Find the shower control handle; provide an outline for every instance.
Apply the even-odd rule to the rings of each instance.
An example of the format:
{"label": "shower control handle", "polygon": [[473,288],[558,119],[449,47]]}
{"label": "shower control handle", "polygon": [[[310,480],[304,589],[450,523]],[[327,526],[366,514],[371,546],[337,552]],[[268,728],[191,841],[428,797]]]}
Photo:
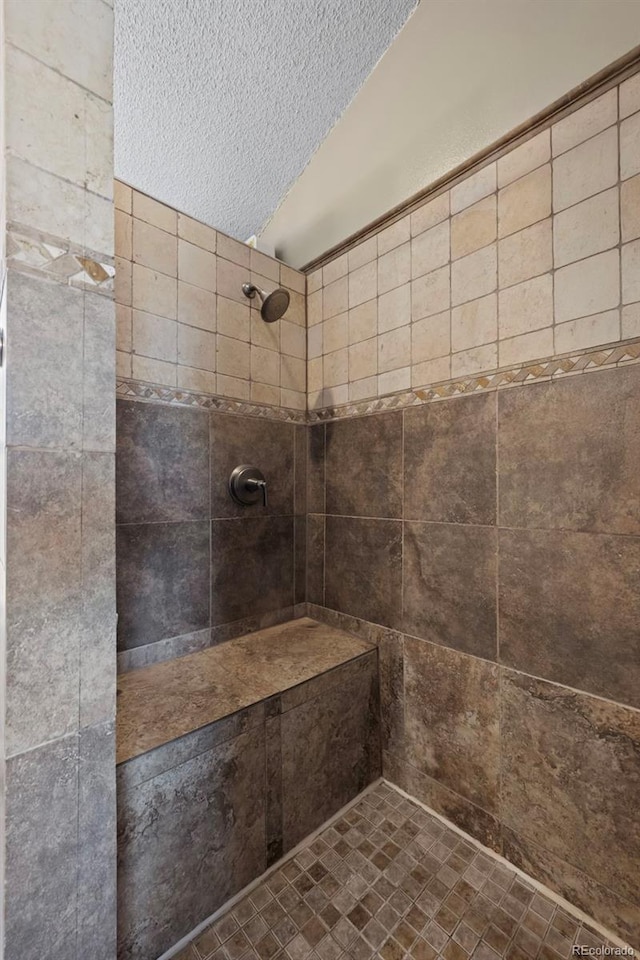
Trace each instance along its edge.
{"label": "shower control handle", "polygon": [[261,471],[255,467],[247,464],[242,464],[234,468],[229,478],[228,485],[229,492],[233,500],[237,503],[244,506],[256,504],[261,500],[264,507],[268,506],[267,482]]}

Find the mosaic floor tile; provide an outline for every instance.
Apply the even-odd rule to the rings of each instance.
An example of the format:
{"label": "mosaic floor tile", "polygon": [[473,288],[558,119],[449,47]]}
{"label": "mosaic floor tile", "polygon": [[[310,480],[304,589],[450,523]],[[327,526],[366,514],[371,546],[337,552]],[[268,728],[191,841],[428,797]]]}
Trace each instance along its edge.
{"label": "mosaic floor tile", "polygon": [[572,916],[503,863],[495,860],[384,782],[362,794],[357,804],[260,883],[251,893],[232,907],[180,953],[177,960],[368,960],[375,957],[385,960],[569,960],[574,945],[611,946],[596,931]]}

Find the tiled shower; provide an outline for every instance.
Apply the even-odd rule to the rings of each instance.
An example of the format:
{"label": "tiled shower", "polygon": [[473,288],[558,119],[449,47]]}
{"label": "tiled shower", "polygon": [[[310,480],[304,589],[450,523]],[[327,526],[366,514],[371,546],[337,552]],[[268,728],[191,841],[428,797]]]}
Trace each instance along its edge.
{"label": "tiled shower", "polygon": [[[637,678],[640,605],[640,78],[637,59],[614,69],[540,121],[370,229],[298,271],[116,180],[107,149],[98,167],[78,143],[79,167],[43,152],[26,181],[18,173],[31,162],[20,125],[7,126],[7,437],[7,546],[0,565],[7,596],[5,918],[6,956],[12,960],[159,960],[415,957],[427,960],[560,960],[584,951],[640,946],[640,721]],[[110,6],[99,0],[100,18],[83,23],[103,56],[66,77],[79,24],[67,25],[65,54],[11,4],[9,85],[34,63],[79,99],[103,148],[110,132]],[[255,464],[268,480],[269,502],[241,508],[228,496],[228,475],[239,463]],[[289,291],[290,307],[282,320],[268,326],[240,289],[248,281]]]}

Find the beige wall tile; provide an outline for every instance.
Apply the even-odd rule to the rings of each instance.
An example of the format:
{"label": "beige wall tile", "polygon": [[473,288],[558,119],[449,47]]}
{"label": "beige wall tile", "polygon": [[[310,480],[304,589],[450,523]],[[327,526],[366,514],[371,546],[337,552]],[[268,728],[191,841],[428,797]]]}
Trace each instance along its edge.
{"label": "beige wall tile", "polygon": [[404,243],[378,259],[378,293],[382,294],[409,281],[411,268],[411,243]]}
{"label": "beige wall tile", "polygon": [[304,274],[282,262],[280,265],[280,279],[281,285],[304,296],[306,293],[306,279]]}
{"label": "beige wall tile", "polygon": [[547,164],[519,179],[498,192],[498,235],[503,238],[551,215],[551,166]]}
{"label": "beige wall tile", "polygon": [[378,326],[378,300],[371,300],[353,309],[349,310],[348,316],[349,332],[349,342],[354,343],[359,341],[368,339],[376,335]]}
{"label": "beige wall tile", "polygon": [[132,310],[130,307],[116,304],[115,310],[116,316],[116,347],[118,351],[131,352],[132,346]]}
{"label": "beige wall tile", "polygon": [[554,281],[555,305],[555,322],[560,323],[580,317],[602,312],[618,306],[620,299],[620,260],[618,250],[611,250],[556,270]]}
{"label": "beige wall tile", "polygon": [[378,255],[382,256],[398,246],[408,241],[411,235],[410,230],[410,216],[405,216],[380,232],[378,235]]}
{"label": "beige wall tile", "polygon": [[281,350],[284,355],[295,357],[302,359],[306,359],[306,333],[305,329],[297,324],[282,319],[279,323],[280,327],[280,340]]}
{"label": "beige wall tile", "polygon": [[618,309],[603,313],[570,321],[556,325],[554,335],[555,353],[566,353],[616,341],[620,339],[620,317]]}
{"label": "beige wall tile", "polygon": [[178,240],[178,275],[181,280],[191,284],[213,292],[216,292],[216,263],[217,259],[215,255],[184,240]]}
{"label": "beige wall tile", "polygon": [[344,348],[324,356],[324,387],[333,387],[348,382],[348,349]]}
{"label": "beige wall tile", "polygon": [[264,403],[276,406],[280,404],[281,392],[280,387],[270,384],[265,384],[252,381],[250,387],[250,394],[251,400],[257,403]]}
{"label": "beige wall tile", "polygon": [[411,358],[414,365],[450,354],[451,345],[451,319],[449,311],[440,314],[423,319],[412,324],[411,331]]}
{"label": "beige wall tile", "polygon": [[450,192],[446,191],[415,210],[410,214],[411,235],[416,236],[446,219],[450,213]]}
{"label": "beige wall tile", "polygon": [[162,361],[140,356],[132,355],[132,377],[133,379],[165,386],[174,387],[177,385],[177,365]]}
{"label": "beige wall tile", "polygon": [[309,360],[312,360],[322,356],[323,350],[323,327],[322,323],[308,329],[307,336],[307,356]]}
{"label": "beige wall tile", "polygon": [[322,278],[323,286],[327,286],[333,283],[337,280],[347,275],[349,269],[347,253],[344,253],[331,261],[322,268]]}
{"label": "beige wall tile", "polygon": [[507,153],[497,161],[497,168],[498,186],[503,187],[549,161],[551,155],[550,130],[546,129]]}
{"label": "beige wall tile", "polygon": [[252,273],[257,273],[278,284],[280,280],[280,262],[277,260],[253,248],[248,248],[250,252],[250,268]]}
{"label": "beige wall tile", "polygon": [[307,294],[309,295],[321,289],[323,284],[322,273],[322,268],[319,268],[307,275]]}
{"label": "beige wall tile", "polygon": [[219,233],[217,239],[217,247],[216,249],[218,256],[223,258],[239,266],[243,267],[246,271],[250,271],[251,248],[241,242],[222,233]]}
{"label": "beige wall tile", "polygon": [[640,240],[636,240],[622,246],[622,303],[629,303],[640,301]]}
{"label": "beige wall tile", "polygon": [[455,259],[473,252],[487,245],[495,240],[497,235],[497,209],[496,196],[492,195],[465,209],[451,219],[451,259]]}
{"label": "beige wall tile", "polygon": [[303,393],[306,389],[306,364],[304,360],[289,356],[281,356],[280,363],[280,381],[282,388]]}
{"label": "beige wall tile", "polygon": [[477,346],[495,341],[498,335],[497,324],[497,295],[493,293],[486,296],[466,303],[454,308],[451,313],[451,349],[456,352],[462,351]]}
{"label": "beige wall tile", "polygon": [[177,280],[137,264],[132,265],[132,304],[134,308],[171,319],[176,319],[177,313]]}
{"label": "beige wall tile", "polygon": [[344,313],[323,322],[323,349],[325,353],[330,353],[347,346],[349,341],[348,328],[348,314]]}
{"label": "beige wall tile", "polygon": [[378,332],[383,333],[411,323],[411,285],[407,283],[388,292],[378,298]]}
{"label": "beige wall tile", "polygon": [[172,277],[177,277],[177,241],[175,236],[141,220],[133,219],[133,261],[156,271]]}
{"label": "beige wall tile", "polygon": [[322,322],[323,314],[323,290],[321,288],[307,296],[307,320],[309,327]]}
{"label": "beige wall tile", "polygon": [[323,292],[323,318],[327,319],[338,314],[345,312],[348,308],[348,278],[345,276],[324,287]]}
{"label": "beige wall tile", "polygon": [[450,268],[448,265],[411,282],[411,315],[413,321],[438,313],[450,307]]}
{"label": "beige wall tile", "polygon": [[506,287],[551,270],[553,265],[552,236],[552,219],[548,218],[500,240],[498,244],[498,265],[499,287]]}
{"label": "beige wall tile", "polygon": [[[178,320],[182,323],[210,331],[215,333],[216,327],[216,296],[210,292],[183,282],[178,281]],[[220,310],[219,301],[217,310]]]}
{"label": "beige wall tile", "polygon": [[451,359],[448,355],[433,360],[429,360],[421,363],[413,364],[411,370],[411,385],[414,387],[421,387],[426,386],[450,379],[451,375]]}
{"label": "beige wall tile", "polygon": [[620,125],[620,175],[623,180],[640,173],[640,113],[636,113],[623,121]]}
{"label": "beige wall tile", "polygon": [[628,241],[640,237],[640,175],[622,182],[620,189],[620,201],[621,223],[622,241]]}
{"label": "beige wall tile", "polygon": [[132,188],[118,180],[114,180],[113,190],[114,198],[114,204],[116,208],[130,215],[132,212]]}
{"label": "beige wall tile", "polygon": [[249,381],[217,373],[217,388],[219,395],[236,399],[245,400],[250,400],[250,383]]}
{"label": "beige wall tile", "polygon": [[362,341],[349,347],[349,376],[350,380],[361,380],[367,378],[373,378],[377,372],[377,337],[369,340]]}
{"label": "beige wall tile", "polygon": [[280,336],[281,330],[280,323],[266,323],[262,318],[259,310],[251,309],[251,328],[250,335],[251,343],[266,349],[280,351]]}
{"label": "beige wall tile", "polygon": [[453,305],[457,305],[468,300],[476,299],[489,293],[496,289],[497,281],[497,246],[495,243],[462,258],[452,263],[451,270],[451,296]]}
{"label": "beige wall tile", "polygon": [[451,355],[451,377],[458,377],[472,375],[493,370],[497,368],[498,361],[497,356],[497,344],[489,344]]}
{"label": "beige wall tile", "polygon": [[514,365],[553,356],[553,331],[551,327],[543,329],[500,341],[499,348],[499,361],[501,367]]}
{"label": "beige wall tile", "polygon": [[251,358],[250,367],[251,379],[257,381],[278,386],[280,386],[280,353],[253,345],[251,347]]}
{"label": "beige wall tile", "polygon": [[411,367],[407,366],[386,372],[378,375],[378,396],[383,396],[387,394],[409,389],[411,385]]}
{"label": "beige wall tile", "polygon": [[349,307],[351,308],[376,297],[377,293],[377,265],[376,261],[372,261],[349,273],[348,278],[348,289]]}
{"label": "beige wall tile", "polygon": [[552,126],[552,147],[554,156],[565,152],[616,123],[618,118],[617,90],[613,88],[581,108],[572,112]]}
{"label": "beige wall tile", "polygon": [[378,241],[377,234],[367,240],[361,243],[352,250],[348,252],[348,270],[352,271],[376,259],[378,253],[378,249],[377,245]]}
{"label": "beige wall tile", "polygon": [[177,362],[177,325],[176,321],[146,313],[138,310],[132,310],[132,351],[136,354],[173,363]]}
{"label": "beige wall tile", "polygon": [[177,212],[173,209],[135,190],[133,192],[133,204],[132,211],[134,217],[145,221],[169,233],[177,234]]}
{"label": "beige wall tile", "polygon": [[286,408],[300,410],[306,410],[307,403],[306,398],[306,394],[303,392],[290,390],[283,387],[280,392],[280,405]]}
{"label": "beige wall tile", "polygon": [[621,335],[623,339],[640,337],[640,304],[635,303],[622,307],[621,316]]}
{"label": "beige wall tile", "polygon": [[[216,369],[216,334],[179,323],[178,328],[178,361],[182,365],[214,372]],[[243,343],[241,346],[248,350]]]}
{"label": "beige wall tile", "polygon": [[181,365],[177,366],[177,384],[179,388],[207,394],[215,394],[217,386],[216,377],[215,373],[206,370],[198,369]]}
{"label": "beige wall tile", "polygon": [[500,339],[514,337],[552,325],[553,321],[553,282],[550,274],[546,274],[515,285],[499,292],[499,329]]}
{"label": "beige wall tile", "polygon": [[[217,332],[225,336],[248,342],[250,339],[250,308],[248,302],[244,304],[218,295],[217,300]],[[204,291],[200,291],[212,298],[214,296]],[[195,326],[204,326],[201,322]],[[191,287],[194,291],[199,288]]]}
{"label": "beige wall tile", "polygon": [[349,382],[349,400],[355,402],[360,400],[372,398],[377,396],[377,376],[373,376],[359,380]]}
{"label": "beige wall tile", "polygon": [[318,392],[322,390],[323,380],[323,360],[321,356],[308,362],[307,367],[307,387],[309,392],[316,391]]}
{"label": "beige wall tile", "polygon": [[451,188],[451,213],[454,214],[473,204],[496,190],[496,162],[487,165],[455,186]]}
{"label": "beige wall tile", "polygon": [[289,306],[286,312],[286,317],[288,321],[296,324],[304,328],[307,326],[306,305],[306,296],[294,290],[289,289],[290,299]]}
{"label": "beige wall tile", "polygon": [[249,380],[251,371],[251,347],[244,342],[218,335],[217,340],[217,356],[216,365],[218,373],[227,376]]}
{"label": "beige wall tile", "polygon": [[411,361],[411,327],[404,327],[379,335],[378,340],[378,372],[382,373],[410,365]]}
{"label": "beige wall tile", "polygon": [[128,260],[132,260],[133,252],[132,240],[133,236],[133,218],[122,211],[116,208],[114,212],[114,247],[115,255]]}
{"label": "beige wall tile", "polygon": [[116,302],[130,306],[132,302],[132,262],[116,256],[115,261],[114,294],[114,298]]}
{"label": "beige wall tile", "polygon": [[447,263],[450,258],[450,221],[446,220],[438,225],[413,238],[411,242],[411,278],[415,279],[428,273]]}
{"label": "beige wall tile", "polygon": [[619,215],[619,199],[618,188],[614,187],[555,215],[553,224],[554,264],[558,267],[605,250],[618,244],[620,238]]}
{"label": "beige wall tile", "polygon": [[349,396],[349,387],[348,383],[342,384],[324,388],[322,392],[322,406],[337,406],[348,402]]}
{"label": "beige wall tile", "polygon": [[216,253],[217,235],[215,229],[182,213],[179,212],[177,230],[179,237],[204,249],[212,253]]}
{"label": "beige wall tile", "polygon": [[618,179],[618,137],[616,128],[611,128],[556,158],[553,164],[553,195],[554,211],[559,211],[582,200],[614,185]]}
{"label": "beige wall tile", "polygon": [[248,281],[246,268],[233,263],[222,258],[218,257],[216,267],[216,285],[218,294],[228,298],[233,299],[242,303],[246,303],[247,299],[242,290],[242,285]]}
{"label": "beige wall tile", "polygon": [[640,110],[640,73],[637,73],[622,83],[619,88],[619,100],[620,118],[623,119]]}
{"label": "beige wall tile", "polygon": [[116,353],[116,376],[126,378],[128,379],[132,377],[132,357],[130,353],[117,350]]}

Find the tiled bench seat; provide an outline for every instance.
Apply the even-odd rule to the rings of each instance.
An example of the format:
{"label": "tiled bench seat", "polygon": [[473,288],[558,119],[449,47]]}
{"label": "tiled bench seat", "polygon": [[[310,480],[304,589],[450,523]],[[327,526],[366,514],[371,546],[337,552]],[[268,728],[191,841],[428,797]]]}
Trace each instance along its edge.
{"label": "tiled bench seat", "polygon": [[248,635],[188,656],[120,675],[118,683],[119,960],[154,960],[339,809],[380,774],[377,650],[363,640],[305,618]]}

